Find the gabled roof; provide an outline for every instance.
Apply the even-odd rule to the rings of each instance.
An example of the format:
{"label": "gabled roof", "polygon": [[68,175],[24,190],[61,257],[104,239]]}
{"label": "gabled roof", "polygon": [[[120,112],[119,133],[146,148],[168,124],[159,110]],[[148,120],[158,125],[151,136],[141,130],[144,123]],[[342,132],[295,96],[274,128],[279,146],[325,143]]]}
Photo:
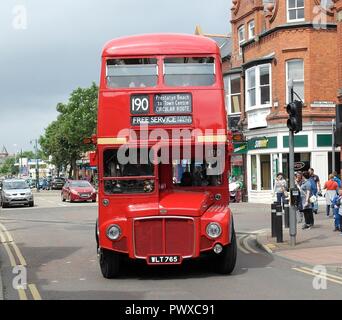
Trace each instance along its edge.
{"label": "gabled roof", "polygon": [[199,25],[197,25],[195,29],[195,34],[204,36],[214,40],[218,45],[219,46],[222,59],[225,58],[230,57],[232,52],[232,42],[231,37],[229,34],[225,35],[219,34],[212,34],[204,33]]}
{"label": "gabled roof", "polygon": [[0,153],[0,157],[7,157],[9,154],[5,146],[3,146],[2,151]]}

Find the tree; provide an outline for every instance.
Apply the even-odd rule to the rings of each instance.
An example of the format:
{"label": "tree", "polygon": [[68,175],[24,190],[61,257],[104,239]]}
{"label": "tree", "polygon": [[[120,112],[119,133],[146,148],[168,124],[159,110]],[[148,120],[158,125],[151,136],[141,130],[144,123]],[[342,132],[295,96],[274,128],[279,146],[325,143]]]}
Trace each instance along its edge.
{"label": "tree", "polygon": [[19,168],[15,166],[15,157],[8,157],[10,158],[6,158],[4,162],[0,168],[0,174],[3,175],[17,175],[19,171]]}
{"label": "tree", "polygon": [[76,162],[84,152],[91,150],[93,146],[83,145],[83,139],[90,136],[96,132],[97,106],[98,88],[94,82],[89,88],[79,88],[73,91],[67,103],[59,103],[56,108],[59,113],[56,121],[53,122],[46,128],[45,133],[39,140],[42,149],[47,156],[52,155],[52,162],[58,169],[70,165],[69,177],[73,176],[75,179],[76,169]]}
{"label": "tree", "polygon": [[22,151],[24,152],[20,152],[18,156],[22,158],[35,159],[35,153],[32,151]]}

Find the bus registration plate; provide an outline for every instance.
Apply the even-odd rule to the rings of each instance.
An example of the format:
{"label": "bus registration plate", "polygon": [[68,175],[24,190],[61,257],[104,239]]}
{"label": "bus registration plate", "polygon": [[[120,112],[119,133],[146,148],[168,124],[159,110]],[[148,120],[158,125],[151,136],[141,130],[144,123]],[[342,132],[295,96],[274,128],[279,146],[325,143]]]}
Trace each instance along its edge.
{"label": "bus registration plate", "polygon": [[181,262],[181,256],[177,255],[157,255],[155,256],[149,256],[147,260],[147,263],[150,264],[180,264]]}

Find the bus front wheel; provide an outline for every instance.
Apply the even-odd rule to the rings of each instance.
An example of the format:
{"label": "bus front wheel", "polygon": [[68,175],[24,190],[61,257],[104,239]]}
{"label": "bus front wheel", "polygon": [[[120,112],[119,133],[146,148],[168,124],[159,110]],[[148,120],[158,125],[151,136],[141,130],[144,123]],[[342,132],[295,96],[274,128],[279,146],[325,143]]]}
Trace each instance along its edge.
{"label": "bus front wheel", "polygon": [[234,228],[232,230],[232,236],[231,243],[223,248],[223,250],[219,255],[217,258],[217,272],[221,274],[231,274],[233,271],[235,267],[237,255],[237,249],[236,236]]}
{"label": "bus front wheel", "polygon": [[100,249],[99,255],[100,265],[101,271],[104,278],[110,279],[114,278],[119,274],[121,258],[118,254],[112,251],[104,249]]}

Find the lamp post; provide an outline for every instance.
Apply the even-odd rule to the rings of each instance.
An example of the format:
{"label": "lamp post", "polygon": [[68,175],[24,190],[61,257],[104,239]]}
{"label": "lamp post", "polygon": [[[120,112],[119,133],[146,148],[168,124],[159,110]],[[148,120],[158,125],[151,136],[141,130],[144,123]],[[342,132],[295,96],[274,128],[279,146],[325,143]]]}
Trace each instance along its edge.
{"label": "lamp post", "polygon": [[[36,187],[38,193],[39,191],[39,167],[38,150],[38,139],[35,139],[34,141],[36,162]],[[33,141],[33,140],[31,140],[30,142],[32,145]]]}

